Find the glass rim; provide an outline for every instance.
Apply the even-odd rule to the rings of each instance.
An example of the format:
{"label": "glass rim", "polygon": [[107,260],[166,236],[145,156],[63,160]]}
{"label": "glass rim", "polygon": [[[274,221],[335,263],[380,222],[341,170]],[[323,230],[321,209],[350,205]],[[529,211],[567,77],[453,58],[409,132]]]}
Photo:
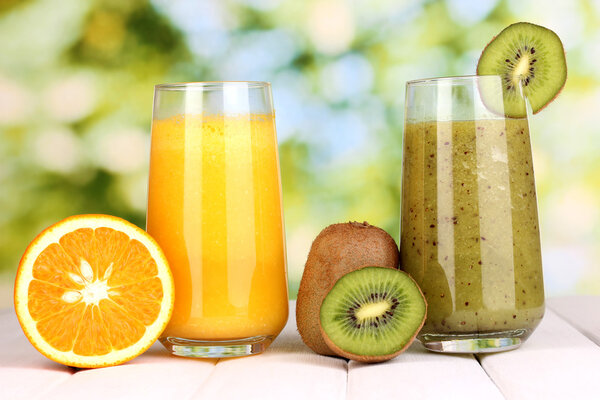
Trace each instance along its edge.
{"label": "glass rim", "polygon": [[406,86],[428,85],[433,85],[442,82],[451,82],[476,81],[480,79],[492,78],[502,78],[502,75],[459,75],[457,76],[436,77],[430,78],[424,78],[413,80],[407,81]]}
{"label": "glass rim", "polygon": [[187,82],[165,83],[155,85],[155,90],[168,90],[181,91],[189,89],[215,90],[219,90],[225,87],[235,87],[251,89],[270,88],[270,82],[262,81],[200,81],[198,82]]}

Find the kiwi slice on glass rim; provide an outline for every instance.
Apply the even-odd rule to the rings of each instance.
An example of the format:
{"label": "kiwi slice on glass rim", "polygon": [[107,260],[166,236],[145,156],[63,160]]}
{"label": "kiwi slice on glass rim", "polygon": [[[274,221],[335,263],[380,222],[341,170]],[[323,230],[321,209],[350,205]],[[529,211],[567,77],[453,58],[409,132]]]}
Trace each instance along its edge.
{"label": "kiwi slice on glass rim", "polygon": [[567,67],[564,49],[560,38],[551,30],[541,26],[524,22],[520,22],[511,25],[506,28],[491,41],[482,52],[477,67],[477,75],[500,75],[502,80],[504,115],[517,118],[526,116],[524,97],[528,99],[533,113],[537,113],[551,102],[560,92],[565,84],[567,76]]}
{"label": "kiwi slice on glass rim", "polygon": [[412,342],[423,325],[426,317],[426,301],[420,289],[413,279],[403,271],[379,267],[364,267],[341,277],[326,296],[320,308],[320,325],[323,338],[332,351],[340,356],[362,362],[378,362],[391,359],[406,349]]}

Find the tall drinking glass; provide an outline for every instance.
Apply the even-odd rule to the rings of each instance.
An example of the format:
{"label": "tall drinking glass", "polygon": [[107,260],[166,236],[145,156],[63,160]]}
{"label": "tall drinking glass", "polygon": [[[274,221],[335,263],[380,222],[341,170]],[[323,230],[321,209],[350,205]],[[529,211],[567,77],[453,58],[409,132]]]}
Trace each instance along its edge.
{"label": "tall drinking glass", "polygon": [[288,302],[284,232],[278,152],[270,85],[263,82],[201,82],[157,85],[155,89],[147,218],[147,230],[157,241],[165,252],[175,279],[175,303],[173,315],[160,340],[175,355],[191,357],[232,357],[261,353],[284,328],[288,315]]}
{"label": "tall drinking glass", "polygon": [[[532,332],[544,315],[544,296],[537,205],[528,122],[529,109],[518,91],[503,93],[501,76],[468,76],[411,81],[407,85],[403,155],[400,264],[420,285],[428,302],[427,321],[417,338],[430,350],[444,352],[492,352],[517,348]],[[505,101],[519,102],[523,105],[522,118],[507,118],[503,111]]]}

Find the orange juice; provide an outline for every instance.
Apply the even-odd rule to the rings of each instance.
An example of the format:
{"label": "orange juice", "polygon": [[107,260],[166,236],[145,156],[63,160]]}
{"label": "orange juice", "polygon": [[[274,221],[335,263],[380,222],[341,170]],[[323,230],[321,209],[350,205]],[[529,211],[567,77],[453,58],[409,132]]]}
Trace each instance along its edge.
{"label": "orange juice", "polygon": [[288,311],[285,249],[279,166],[273,114],[239,114],[234,116],[186,114],[153,121],[148,204],[147,230],[158,242],[166,254],[175,279],[175,305],[172,318],[162,336],[201,340],[224,340],[245,338],[263,335],[276,337],[286,323]]}

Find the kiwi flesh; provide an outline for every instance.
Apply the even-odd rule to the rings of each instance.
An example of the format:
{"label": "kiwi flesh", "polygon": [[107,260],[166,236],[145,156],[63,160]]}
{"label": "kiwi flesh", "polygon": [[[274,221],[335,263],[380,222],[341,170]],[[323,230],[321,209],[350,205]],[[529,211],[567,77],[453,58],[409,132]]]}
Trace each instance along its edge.
{"label": "kiwi flesh", "polygon": [[320,325],[322,334],[327,345],[339,356],[362,362],[381,362],[392,358],[405,350],[413,341],[423,325],[426,318],[427,304],[422,292],[414,280],[409,275],[402,271],[376,267],[365,267],[347,274],[339,279],[325,298],[320,309]]}
{"label": "kiwi flesh", "polygon": [[[524,98],[528,99],[533,113],[537,113],[555,99],[565,85],[567,74],[567,67],[564,49],[560,38],[551,30],[541,26],[525,22],[519,22],[509,26],[497,35],[484,49],[478,62],[477,69],[477,75],[500,75],[502,80],[504,115],[516,118],[526,117],[526,107]],[[481,94],[485,103],[485,93]]]}
{"label": "kiwi flesh", "polygon": [[382,229],[371,225],[366,222],[350,222],[330,225],[320,232],[313,242],[308,257],[301,280],[297,298],[296,311],[297,328],[304,343],[316,353],[326,355],[336,355],[326,344],[321,334],[319,326],[320,307],[325,297],[339,278],[348,273],[363,267],[371,265],[377,265],[381,267],[398,269],[399,261],[398,246],[392,237]]}

